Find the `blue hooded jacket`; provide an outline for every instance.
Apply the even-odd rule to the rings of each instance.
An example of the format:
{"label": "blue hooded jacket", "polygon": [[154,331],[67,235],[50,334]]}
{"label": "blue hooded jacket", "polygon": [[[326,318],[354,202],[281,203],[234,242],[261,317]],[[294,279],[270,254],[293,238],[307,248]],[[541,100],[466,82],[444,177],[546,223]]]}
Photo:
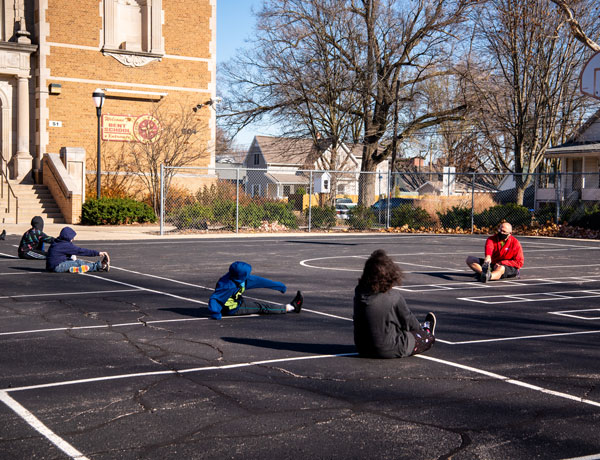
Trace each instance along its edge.
{"label": "blue hooded jacket", "polygon": [[71,255],[95,257],[93,256],[99,256],[99,251],[78,247],[70,242],[76,237],[76,233],[71,227],[64,227],[61,231],[59,237],[53,241],[48,251],[46,262],[46,269],[50,271],[54,271],[55,267],[71,258]]}
{"label": "blue hooded jacket", "polygon": [[210,298],[208,307],[211,313],[211,317],[218,320],[222,318],[222,310],[228,312],[234,310],[239,307],[242,297],[243,292],[248,289],[265,288],[276,290],[285,293],[287,288],[283,283],[271,280],[250,274],[252,268],[250,264],[240,261],[236,261],[230,265],[228,273],[223,276],[218,280],[215,291]]}

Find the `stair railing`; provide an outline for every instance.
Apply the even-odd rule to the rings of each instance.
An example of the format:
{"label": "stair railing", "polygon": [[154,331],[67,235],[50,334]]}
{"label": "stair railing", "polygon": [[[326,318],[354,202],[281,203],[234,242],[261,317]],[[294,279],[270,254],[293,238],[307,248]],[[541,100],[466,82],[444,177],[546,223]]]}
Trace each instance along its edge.
{"label": "stair railing", "polygon": [[5,189],[6,184],[7,204],[6,212],[10,215],[11,211],[11,195],[14,201],[15,223],[18,223],[18,198],[14,192],[8,180],[8,164],[6,160],[0,154],[0,194],[0,198],[4,199]]}

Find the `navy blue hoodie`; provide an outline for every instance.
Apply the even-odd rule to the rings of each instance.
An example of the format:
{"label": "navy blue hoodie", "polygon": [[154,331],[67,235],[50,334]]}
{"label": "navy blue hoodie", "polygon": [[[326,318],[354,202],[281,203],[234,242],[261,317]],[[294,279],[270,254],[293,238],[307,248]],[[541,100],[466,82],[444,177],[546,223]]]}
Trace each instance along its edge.
{"label": "navy blue hoodie", "polygon": [[71,258],[71,255],[92,257],[99,256],[99,251],[78,247],[70,242],[75,238],[76,233],[71,227],[64,227],[61,231],[59,237],[54,240],[49,249],[46,261],[46,269],[50,271],[54,271],[55,267]]}
{"label": "navy blue hoodie", "polygon": [[283,293],[286,293],[286,287],[283,283],[271,280],[250,274],[251,270],[251,265],[245,262],[239,261],[232,263],[227,274],[221,277],[217,283],[215,291],[211,296],[209,300],[209,308],[212,318],[220,320],[222,316],[223,309],[227,312],[234,310],[239,307],[241,301],[242,295],[245,290],[257,288],[265,288],[277,290]]}

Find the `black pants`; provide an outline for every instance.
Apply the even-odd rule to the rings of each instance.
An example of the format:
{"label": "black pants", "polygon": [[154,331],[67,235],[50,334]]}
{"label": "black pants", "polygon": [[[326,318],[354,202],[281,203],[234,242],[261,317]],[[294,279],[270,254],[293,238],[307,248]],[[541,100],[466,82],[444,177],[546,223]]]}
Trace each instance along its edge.
{"label": "black pants", "polygon": [[47,252],[44,251],[39,249],[31,249],[25,252],[19,252],[18,254],[20,259],[26,259],[45,260],[47,256]]}
{"label": "black pants", "polygon": [[247,301],[243,298],[241,298],[241,302],[237,308],[226,313],[229,316],[247,315],[254,314],[286,314],[286,307],[284,306],[273,305],[265,302],[251,301]]}
{"label": "black pants", "polygon": [[435,337],[427,330],[422,329],[419,331],[410,331],[415,339],[415,347],[411,355],[419,354],[424,352],[428,350],[432,347],[435,342]]}

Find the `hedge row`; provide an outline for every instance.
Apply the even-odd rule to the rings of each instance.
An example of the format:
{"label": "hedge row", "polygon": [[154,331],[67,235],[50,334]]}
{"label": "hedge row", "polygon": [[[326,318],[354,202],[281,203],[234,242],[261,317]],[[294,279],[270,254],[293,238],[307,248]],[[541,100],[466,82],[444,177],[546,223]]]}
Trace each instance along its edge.
{"label": "hedge row", "polygon": [[136,223],[154,223],[157,219],[153,209],[147,204],[130,199],[124,198],[102,198],[86,200],[82,207],[82,224],[89,225],[116,225]]}
{"label": "hedge row", "polygon": [[[208,205],[204,205],[197,202],[177,209],[167,214],[166,221],[171,223],[179,229],[207,229],[209,225],[230,228],[234,228],[236,223],[236,205],[234,200],[220,199]],[[238,225],[242,227],[257,228],[265,221],[278,223],[292,229],[298,228],[297,220],[289,204],[281,202],[266,202],[261,205],[252,202],[238,207]]]}

